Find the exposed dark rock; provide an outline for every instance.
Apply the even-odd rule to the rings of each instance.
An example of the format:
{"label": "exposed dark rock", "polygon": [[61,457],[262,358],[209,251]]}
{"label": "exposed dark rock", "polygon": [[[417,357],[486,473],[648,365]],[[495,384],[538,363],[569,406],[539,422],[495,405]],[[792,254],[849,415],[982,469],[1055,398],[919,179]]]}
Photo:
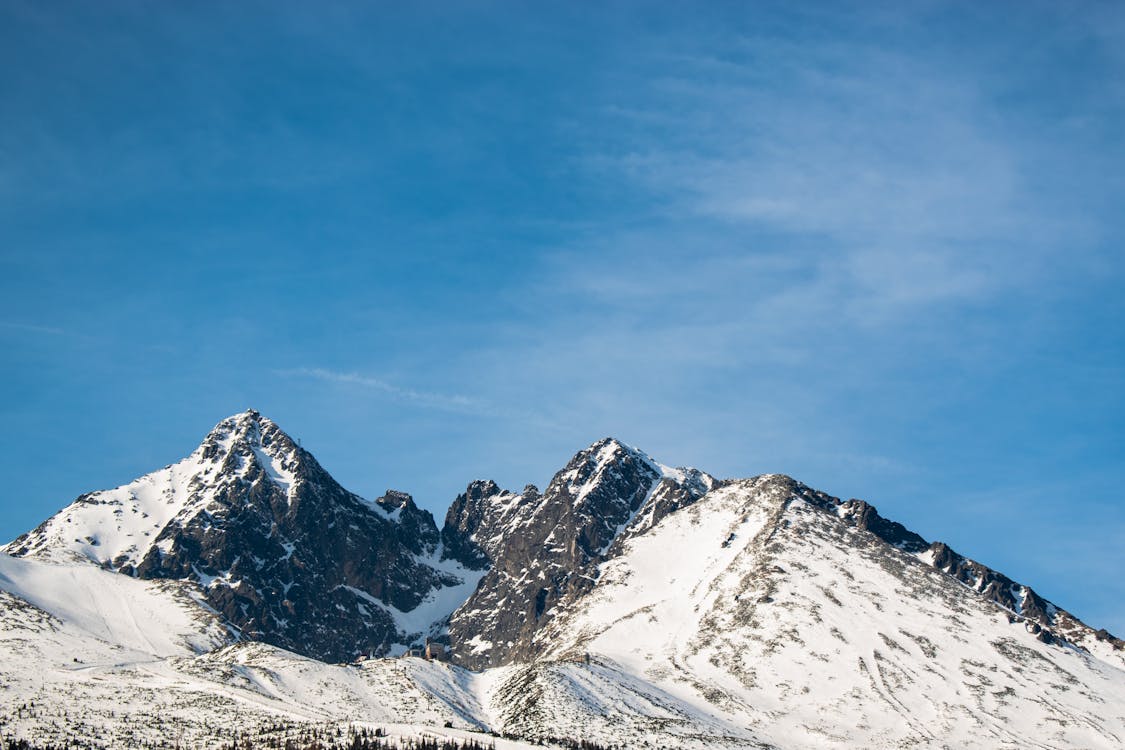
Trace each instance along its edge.
{"label": "exposed dark rock", "polygon": [[527,659],[535,654],[534,636],[552,617],[554,607],[565,598],[578,596],[593,585],[597,563],[612,555],[614,543],[635,521],[650,526],[663,516],[700,498],[714,481],[702,472],[687,471],[666,476],[662,468],[642,453],[607,437],[575,455],[565,468],[558,472],[542,495],[531,485],[518,495],[501,491],[493,482],[475,482],[453,503],[442,533],[449,553],[467,565],[485,562],[490,568],[471,598],[450,617],[450,638],[455,660],[463,665],[478,668]]}
{"label": "exposed dark rock", "polygon": [[479,570],[491,563],[491,558],[474,538],[477,532],[490,516],[489,506],[494,498],[508,494],[503,491],[491,480],[476,480],[468,486],[465,493],[459,494],[448,510],[441,534],[444,550],[444,558],[457,560],[470,569]]}
{"label": "exposed dark rock", "polygon": [[[416,635],[399,633],[390,614],[374,600],[408,612],[432,589],[460,581],[417,560],[434,552],[440,538],[431,514],[418,508],[407,494],[390,491],[374,505],[343,489],[311,456],[272,422],[251,411],[220,422],[196,452],[200,468],[189,481],[190,495],[181,514],[161,529],[147,549],[105,561],[108,567],[142,578],[198,580],[208,603],[245,636],[325,660],[340,661],[367,652],[383,653],[391,643]],[[9,550],[13,555],[26,554],[34,548],[34,532]],[[78,499],[81,504],[99,502],[97,492]]]}
{"label": "exposed dark rock", "polygon": [[917,534],[907,529],[901,524],[885,519],[879,515],[875,507],[862,500],[851,499],[841,505],[842,516],[859,528],[867,530],[884,541],[906,552],[913,553],[921,552],[929,546],[927,541]]}

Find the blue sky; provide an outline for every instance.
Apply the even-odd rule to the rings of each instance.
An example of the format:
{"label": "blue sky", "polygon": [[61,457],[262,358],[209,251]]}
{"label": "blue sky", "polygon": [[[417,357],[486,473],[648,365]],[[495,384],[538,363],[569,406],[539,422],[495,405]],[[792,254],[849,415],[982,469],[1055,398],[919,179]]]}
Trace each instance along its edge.
{"label": "blue sky", "polygon": [[544,483],[576,450],[607,434],[638,446],[665,463],[696,465],[723,477],[782,471],[838,496],[864,498],[892,517],[1030,585],[1092,623],[1125,634],[1125,251],[1125,11],[1115,3],[870,3],[845,11],[833,3],[478,3],[470,4],[40,3],[0,2],[0,409],[3,425],[0,537],[13,538],[85,491],[116,485],[185,456],[221,417],[254,406],[297,436],[346,487],[370,498],[391,487],[410,491],[438,516],[473,477],[490,477],[511,488]]}

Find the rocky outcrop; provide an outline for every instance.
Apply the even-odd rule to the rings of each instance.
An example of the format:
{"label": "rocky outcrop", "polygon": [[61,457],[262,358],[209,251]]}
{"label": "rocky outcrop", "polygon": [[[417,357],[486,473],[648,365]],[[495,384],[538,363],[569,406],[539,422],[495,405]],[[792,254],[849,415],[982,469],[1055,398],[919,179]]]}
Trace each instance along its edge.
{"label": "rocky outcrop", "polygon": [[[459,576],[425,563],[437,552],[440,536],[431,514],[418,508],[408,494],[390,491],[372,504],[345,490],[303,449],[271,421],[250,410],[220,422],[188,460],[119,489],[86,495],[35,531],[13,542],[7,551],[12,555],[47,554],[61,545],[123,573],[146,579],[184,579],[198,582],[208,603],[245,638],[262,641],[323,660],[338,661],[369,653],[383,654],[395,643],[410,643],[424,634],[402,632],[393,613],[413,610],[432,589],[461,584]],[[165,525],[112,523],[112,519],[159,518],[163,512],[173,515]]]}
{"label": "rocky outcrop", "polygon": [[488,565],[488,571],[475,592],[450,618],[449,635],[455,661],[475,669],[527,659],[535,656],[534,636],[552,617],[557,603],[579,596],[596,582],[597,564],[613,554],[614,544],[637,522],[649,527],[663,516],[700,498],[715,480],[696,470],[670,470],[651,460],[647,455],[608,437],[580,452],[554,477],[543,494],[531,485],[518,494],[500,490],[493,482],[474,482],[451,506],[442,532],[448,553],[467,565]]}

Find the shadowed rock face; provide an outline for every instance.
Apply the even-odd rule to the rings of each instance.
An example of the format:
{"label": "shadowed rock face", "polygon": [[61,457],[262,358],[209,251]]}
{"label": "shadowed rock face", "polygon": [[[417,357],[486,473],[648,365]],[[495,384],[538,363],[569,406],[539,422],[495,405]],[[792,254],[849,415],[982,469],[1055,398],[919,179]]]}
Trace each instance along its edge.
{"label": "shadowed rock face", "polygon": [[474,669],[531,658],[535,655],[534,634],[550,620],[559,601],[580,595],[594,584],[597,564],[612,554],[614,544],[631,525],[650,524],[673,508],[689,504],[706,492],[714,480],[700,472],[683,472],[672,477],[644,454],[607,437],[579,453],[554,477],[542,495],[531,485],[518,494],[503,491],[493,482],[475,482],[451,505],[443,531],[447,554],[470,566],[488,566],[488,571],[472,597],[450,617],[449,635],[456,661]]}
{"label": "shadowed rock face", "polygon": [[[527,497],[533,497],[539,493],[530,484],[523,495],[515,496],[504,492],[492,480],[476,480],[468,486],[465,493],[459,494],[449,508],[441,534],[446,558],[458,560],[465,566],[478,571],[489,566],[497,550],[493,549],[491,556],[481,545],[496,536],[488,534],[488,530],[497,524],[498,509],[503,503],[503,499],[523,501]],[[485,532],[481,541],[477,542],[477,534],[485,526]]]}
{"label": "shadowed rock face", "polygon": [[[181,511],[152,538],[111,559],[99,560],[103,565],[140,578],[193,580],[200,582],[206,601],[243,635],[323,660],[340,661],[368,652],[383,653],[392,642],[407,642],[410,635],[397,632],[393,618],[375,600],[403,611],[412,610],[431,589],[461,582],[418,560],[434,552],[440,538],[431,514],[416,507],[409,495],[392,491],[372,504],[345,490],[312,457],[272,422],[251,411],[220,422],[192,456],[178,487]],[[81,523],[83,505],[94,511],[99,504],[118,503],[123,515],[137,509],[118,490],[86,495],[62,513]],[[49,523],[11,544],[9,552],[15,555],[35,553]]]}

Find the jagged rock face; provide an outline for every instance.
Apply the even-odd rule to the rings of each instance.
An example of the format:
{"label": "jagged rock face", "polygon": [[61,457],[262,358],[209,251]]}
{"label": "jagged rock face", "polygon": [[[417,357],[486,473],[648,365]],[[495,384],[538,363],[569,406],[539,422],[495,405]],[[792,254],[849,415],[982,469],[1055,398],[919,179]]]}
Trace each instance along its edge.
{"label": "jagged rock face", "polygon": [[435,552],[440,538],[431,514],[417,508],[409,495],[391,491],[372,504],[345,490],[312,457],[269,420],[252,411],[222,421],[188,459],[118,489],[86,495],[33,532],[13,542],[6,551],[14,555],[80,554],[121,572],[148,579],[185,579],[199,582],[208,603],[244,636],[325,660],[338,661],[368,652],[383,653],[394,642],[410,642],[412,634],[402,633],[387,606],[408,612],[433,589],[461,583],[460,579],[419,561]]}
{"label": "jagged rock face", "polygon": [[964,557],[940,541],[930,542],[896,522],[883,518],[869,503],[854,499],[844,502],[829,498],[822,508],[835,509],[839,516],[852,525],[870,532],[877,538],[895,548],[915,556],[974,591],[984,599],[998,605],[1008,612],[1011,622],[1021,622],[1044,643],[1062,642],[1077,646],[1094,641],[1107,641],[1118,650],[1125,650],[1125,642],[1103,630],[1095,631],[1068,612],[1045,600],[1030,587],[1014,581],[1005,575],[982,564]]}
{"label": "jagged rock face", "polygon": [[842,503],[834,499],[828,503],[839,507],[839,515],[854,526],[869,531],[885,542],[901,550],[912,553],[919,553],[928,548],[929,544],[920,536],[896,522],[884,519],[873,506],[861,500],[852,499]]}
{"label": "jagged rock face", "polygon": [[[476,536],[483,526],[485,530],[499,527],[500,517],[513,503],[524,500],[524,495],[513,495],[502,490],[492,480],[476,480],[468,486],[465,493],[458,495],[447,512],[446,521],[441,532],[445,557],[459,561],[469,568],[479,570],[488,566],[498,551],[495,546],[498,537],[485,535],[479,542]],[[491,554],[480,545],[492,542]]]}
{"label": "jagged rock face", "polygon": [[612,555],[614,544],[633,526],[647,528],[662,516],[699,498],[715,483],[711,477],[694,470],[671,470],[657,464],[642,453],[607,437],[579,453],[556,475],[542,495],[531,485],[519,494],[502,491],[492,482],[475,482],[451,505],[443,531],[447,552],[466,565],[489,565],[489,569],[476,591],[450,619],[449,635],[455,660],[474,669],[532,658],[535,654],[534,635],[551,619],[555,606],[564,599],[573,599],[592,586],[597,563]]}

